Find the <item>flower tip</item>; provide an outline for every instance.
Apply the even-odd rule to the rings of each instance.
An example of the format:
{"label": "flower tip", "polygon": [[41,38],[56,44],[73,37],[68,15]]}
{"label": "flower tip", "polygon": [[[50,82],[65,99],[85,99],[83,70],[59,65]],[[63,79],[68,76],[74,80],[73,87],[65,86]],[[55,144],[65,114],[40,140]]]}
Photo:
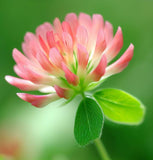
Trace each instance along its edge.
{"label": "flower tip", "polygon": [[85,13],[81,12],[80,11],[79,16],[81,15],[85,15]]}
{"label": "flower tip", "polygon": [[78,20],[77,19],[77,15],[75,13],[71,12],[72,13],[68,13],[65,18],[66,22],[70,23],[71,27],[75,30],[77,26]]}
{"label": "flower tip", "polygon": [[134,50],[134,45],[131,43],[129,47],[131,50]]}
{"label": "flower tip", "polygon": [[[61,23],[59,19],[59,18],[56,17],[54,20],[54,22],[53,23],[56,31],[57,27],[62,27],[61,26]],[[60,28],[58,28],[58,29],[59,29]]]}
{"label": "flower tip", "polygon": [[59,18],[55,17],[54,21],[59,21]]}
{"label": "flower tip", "polygon": [[98,16],[102,17],[102,15],[98,13],[94,13],[96,14],[93,14],[93,18],[94,16]]}
{"label": "flower tip", "polygon": [[16,93],[17,96],[23,100],[25,100],[25,93]]}
{"label": "flower tip", "polygon": [[18,51],[17,48],[15,48],[11,51],[14,52]]}
{"label": "flower tip", "polygon": [[109,21],[105,21],[105,25],[107,25],[111,23]]}
{"label": "flower tip", "polygon": [[8,75],[7,74],[4,78],[9,84],[11,81],[11,77]]}
{"label": "flower tip", "polygon": [[15,60],[19,58],[17,57],[21,55],[21,52],[16,48],[15,47],[12,51],[12,55],[14,60]]}
{"label": "flower tip", "polygon": [[18,54],[19,50],[16,48],[15,47],[12,51],[13,56],[17,56],[15,55]]}
{"label": "flower tip", "polygon": [[16,55],[16,51],[17,53],[18,51],[15,47],[12,51],[13,57],[15,53]]}
{"label": "flower tip", "polygon": [[4,77],[7,82],[12,85],[13,85],[14,81],[13,82],[13,77],[8,75],[7,75]]}
{"label": "flower tip", "polygon": [[119,25],[117,30],[122,32],[122,29]]}
{"label": "flower tip", "polygon": [[130,60],[129,61],[132,59],[134,51],[134,45],[131,43],[128,48],[127,51],[127,55],[129,55],[130,59],[129,57]]}
{"label": "flower tip", "polygon": [[131,58],[130,61],[132,59],[133,55],[134,47],[135,46],[131,43],[127,49],[123,55],[123,57],[125,53],[126,57],[127,57],[127,54],[129,58],[130,57]]}
{"label": "flower tip", "polygon": [[66,15],[66,16],[69,15],[77,15],[73,12],[71,12]]}
{"label": "flower tip", "polygon": [[120,37],[122,40],[123,42],[123,36],[122,29],[119,25],[116,33],[116,35],[120,36]]}
{"label": "flower tip", "polygon": [[122,28],[119,26],[117,30],[116,35],[118,35],[122,40],[123,42],[123,37]]}
{"label": "flower tip", "polygon": [[7,75],[3,78],[10,84],[13,85],[14,83],[14,77]]}

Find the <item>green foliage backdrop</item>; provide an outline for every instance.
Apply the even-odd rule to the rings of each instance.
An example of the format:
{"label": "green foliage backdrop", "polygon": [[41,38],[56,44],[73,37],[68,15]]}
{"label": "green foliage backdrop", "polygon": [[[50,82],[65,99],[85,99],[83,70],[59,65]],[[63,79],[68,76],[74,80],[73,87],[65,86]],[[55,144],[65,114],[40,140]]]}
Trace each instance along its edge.
{"label": "green foliage backdrop", "polygon": [[[135,47],[134,56],[128,67],[123,72],[108,79],[103,85],[104,88],[118,88],[128,92],[137,97],[143,102],[146,107],[146,116],[143,124],[139,126],[125,126],[114,124],[109,122],[105,122],[102,139],[113,160],[153,160],[153,154],[152,150],[153,146],[153,123],[152,125],[153,118],[152,113],[153,115],[153,0],[147,0],[79,0],[75,1],[69,0],[21,0],[1,0],[0,3],[0,127],[4,124],[5,120],[12,127],[8,122],[22,114],[25,119],[27,119],[25,127],[31,124],[30,118],[26,114],[31,115],[34,113],[40,114],[46,111],[37,110],[28,104],[18,99],[15,93],[20,91],[18,89],[6,83],[3,77],[7,74],[15,75],[13,69],[14,62],[11,55],[13,47],[21,50],[21,42],[23,42],[24,34],[28,31],[34,32],[36,27],[46,21],[52,22],[55,17],[59,17],[62,21],[65,15],[70,12],[76,12],[74,13],[84,12],[91,15],[94,13],[99,13],[103,15],[104,19],[109,21],[114,25],[114,33],[119,25],[122,27],[124,39],[124,46],[119,55],[119,57],[132,41]],[[73,121],[74,113],[76,110],[75,104],[71,104],[64,109],[59,107],[57,112],[53,111],[58,121],[55,122],[52,128],[57,128],[65,125],[62,130],[58,130],[62,133],[56,135],[58,140],[56,142],[57,147],[48,145],[46,144],[42,151],[41,156],[36,157],[35,160],[42,159],[46,160],[50,159],[55,160],[59,158],[49,158],[57,153],[64,156],[61,160],[67,159],[74,160],[82,160],[86,159],[91,160],[98,160],[100,159],[96,150],[93,145],[80,149],[75,144],[73,134]],[[57,146],[66,145],[67,141],[63,141],[67,138],[72,139],[72,145],[74,149],[70,149],[66,152]],[[37,127],[38,123],[35,121],[35,127],[42,131],[44,124]],[[45,112],[51,115],[52,110],[49,110]],[[63,115],[61,111],[59,117],[59,112],[60,108],[63,112]],[[19,122],[23,121],[24,120],[20,117]],[[58,126],[57,124],[64,122]],[[65,127],[69,125],[69,129]],[[54,133],[52,129],[51,133]],[[50,139],[48,140],[52,141],[54,140]]]}

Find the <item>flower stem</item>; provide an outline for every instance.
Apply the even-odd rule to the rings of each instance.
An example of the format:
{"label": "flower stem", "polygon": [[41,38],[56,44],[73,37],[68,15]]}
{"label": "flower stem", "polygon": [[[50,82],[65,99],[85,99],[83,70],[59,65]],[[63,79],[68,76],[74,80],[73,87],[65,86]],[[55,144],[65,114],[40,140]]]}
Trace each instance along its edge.
{"label": "flower stem", "polygon": [[111,160],[108,155],[106,150],[103,144],[100,139],[96,139],[94,142],[95,145],[100,155],[102,160]]}
{"label": "flower stem", "polygon": [[84,92],[81,92],[82,98],[85,99],[85,95]]}

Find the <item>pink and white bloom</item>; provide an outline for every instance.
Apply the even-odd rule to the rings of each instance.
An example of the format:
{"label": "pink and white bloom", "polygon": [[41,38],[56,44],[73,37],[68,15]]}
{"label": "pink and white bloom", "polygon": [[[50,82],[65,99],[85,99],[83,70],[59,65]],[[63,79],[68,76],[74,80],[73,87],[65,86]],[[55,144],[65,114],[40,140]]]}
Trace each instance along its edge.
{"label": "pink and white bloom", "polygon": [[26,33],[22,47],[24,55],[16,49],[13,50],[13,57],[16,63],[14,70],[20,78],[18,78],[11,76],[6,76],[5,78],[11,85],[15,86],[24,91],[31,91],[36,90],[47,93],[46,95],[33,95],[26,93],[16,93],[19,97],[37,107],[41,107],[60,98],[68,99],[75,95],[88,90],[88,86],[92,83],[120,72],[127,66],[133,55],[134,46],[131,44],[121,57],[115,62],[109,65],[108,65],[117,55],[120,51],[123,45],[123,37],[121,27],[118,28],[114,36],[113,35],[113,27],[108,21],[104,22],[103,18],[100,14],[95,14],[91,17],[85,13],[81,13],[78,17],[75,13],[71,13],[66,16],[64,21],[62,22],[57,18],[54,20],[53,25],[47,22],[37,27],[36,34],[30,33],[31,32]]}

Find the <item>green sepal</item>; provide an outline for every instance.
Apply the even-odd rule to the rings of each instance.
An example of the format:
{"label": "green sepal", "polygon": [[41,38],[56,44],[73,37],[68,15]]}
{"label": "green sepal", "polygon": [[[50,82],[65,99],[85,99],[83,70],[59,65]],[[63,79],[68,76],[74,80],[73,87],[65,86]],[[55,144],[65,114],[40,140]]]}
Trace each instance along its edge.
{"label": "green sepal", "polygon": [[99,80],[101,81],[93,82],[91,83],[87,86],[86,91],[92,90],[96,90],[98,88],[99,90],[99,87],[107,78],[103,79]]}

